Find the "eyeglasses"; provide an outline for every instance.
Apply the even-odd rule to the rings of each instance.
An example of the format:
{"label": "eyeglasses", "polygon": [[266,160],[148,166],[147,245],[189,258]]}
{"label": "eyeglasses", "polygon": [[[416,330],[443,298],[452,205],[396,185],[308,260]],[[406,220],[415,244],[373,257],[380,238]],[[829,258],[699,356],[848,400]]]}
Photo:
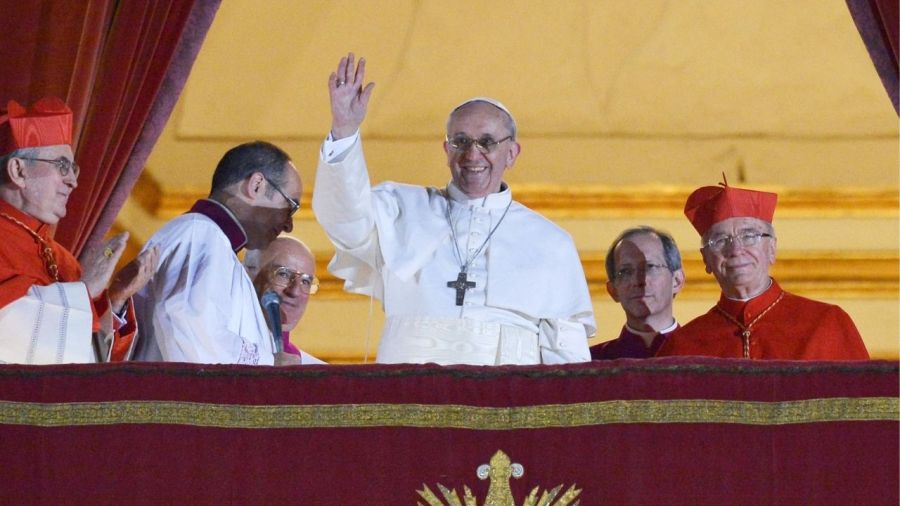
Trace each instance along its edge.
{"label": "eyeglasses", "polygon": [[319,288],[319,281],[315,276],[311,275],[284,267],[278,267],[272,271],[272,283],[279,288],[286,288],[292,285],[299,280],[299,285],[302,292],[309,295],[315,295]]}
{"label": "eyeglasses", "polygon": [[711,239],[705,242],[706,247],[713,251],[720,251],[729,245],[739,245],[742,247],[749,247],[757,245],[763,237],[769,238],[774,237],[770,234],[757,232],[746,232],[735,236],[727,235]]}
{"label": "eyeglasses", "polygon": [[655,278],[661,275],[665,272],[670,271],[666,265],[648,263],[642,268],[624,267],[614,272],[614,281],[628,281],[633,279],[640,273],[644,274],[647,278]]}
{"label": "eyeglasses", "polygon": [[47,159],[24,157],[16,157],[24,160],[37,161],[48,163],[54,165],[60,172],[61,176],[66,177],[70,171],[74,173],[75,177],[77,178],[80,172],[80,167],[74,162],[65,157],[61,157],[54,159]]}
{"label": "eyeglasses", "polygon": [[460,152],[466,152],[474,144],[476,148],[480,153],[485,154],[492,153],[500,143],[513,139],[511,135],[499,140],[495,140],[490,137],[486,137],[476,140],[463,135],[459,135],[452,138],[447,137],[446,141],[448,145],[453,151]]}
{"label": "eyeglasses", "polygon": [[282,191],[278,185],[269,179],[265,178],[269,185],[270,185],[288,202],[290,210],[288,216],[293,217],[296,212],[300,209],[300,205],[299,201],[288,196]]}

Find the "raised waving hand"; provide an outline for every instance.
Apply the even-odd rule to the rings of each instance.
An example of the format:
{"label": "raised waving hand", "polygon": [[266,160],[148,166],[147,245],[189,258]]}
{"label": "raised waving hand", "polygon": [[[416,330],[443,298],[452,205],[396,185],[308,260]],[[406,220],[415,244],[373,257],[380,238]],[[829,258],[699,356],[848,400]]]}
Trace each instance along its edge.
{"label": "raised waving hand", "polygon": [[354,65],[355,61],[354,53],[350,52],[346,57],[342,57],[335,72],[330,73],[328,84],[332,116],[332,124],[331,131],[333,139],[340,139],[353,135],[360,126],[366,115],[368,103],[375,84],[370,82],[364,86],[366,60],[360,57],[358,64]]}

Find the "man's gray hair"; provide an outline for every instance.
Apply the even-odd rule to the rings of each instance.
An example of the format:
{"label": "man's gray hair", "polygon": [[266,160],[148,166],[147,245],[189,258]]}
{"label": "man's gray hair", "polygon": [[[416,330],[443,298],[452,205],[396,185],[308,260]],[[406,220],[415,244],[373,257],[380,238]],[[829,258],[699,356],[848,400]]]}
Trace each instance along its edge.
{"label": "man's gray hair", "polygon": [[449,133],[450,124],[455,114],[461,109],[473,103],[486,103],[498,109],[504,113],[506,117],[505,126],[510,133],[512,140],[515,141],[517,137],[517,125],[515,120],[508,108],[499,101],[488,97],[474,97],[463,102],[455,107],[450,113],[447,120],[446,128],[448,135]]}
{"label": "man's gray hair", "polygon": [[608,280],[614,280],[616,268],[614,254],[616,247],[623,241],[637,235],[644,234],[656,236],[661,241],[667,268],[672,272],[674,272],[682,268],[682,262],[680,253],[676,243],[671,235],[663,231],[645,225],[627,229],[620,234],[613,242],[608,250],[605,260],[605,266]]}
{"label": "man's gray hair", "polygon": [[[24,159],[37,157],[39,153],[39,148],[33,147],[28,148],[22,148],[15,150],[0,157],[0,184],[5,184],[10,182],[6,169],[7,164],[11,158],[22,158]],[[28,164],[32,163],[29,159],[24,162]]]}

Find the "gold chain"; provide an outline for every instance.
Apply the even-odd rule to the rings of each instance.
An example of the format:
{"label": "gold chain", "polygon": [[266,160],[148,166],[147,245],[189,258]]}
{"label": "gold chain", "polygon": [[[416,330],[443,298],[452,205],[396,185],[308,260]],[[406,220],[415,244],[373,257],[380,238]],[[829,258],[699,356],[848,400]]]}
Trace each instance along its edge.
{"label": "gold chain", "polygon": [[59,281],[58,272],[58,267],[56,262],[54,253],[50,246],[43,238],[24,223],[13,217],[5,213],[0,213],[1,216],[23,228],[37,240],[41,247],[41,255],[43,258],[48,272],[53,279],[57,282]]}
{"label": "gold chain", "polygon": [[715,307],[716,310],[729,321],[737,325],[742,332],[741,334],[743,345],[743,358],[750,358],[750,344],[749,340],[751,332],[751,327],[755,324],[776,305],[781,301],[784,295],[784,291],[782,291],[773,303],[772,303],[747,325],[745,326],[719,306],[718,303]]}

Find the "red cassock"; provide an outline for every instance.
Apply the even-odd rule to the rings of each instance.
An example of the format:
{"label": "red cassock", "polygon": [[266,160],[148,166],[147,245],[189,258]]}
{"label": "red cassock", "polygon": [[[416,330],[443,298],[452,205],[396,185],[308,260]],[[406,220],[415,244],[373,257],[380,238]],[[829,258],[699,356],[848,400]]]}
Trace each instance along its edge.
{"label": "red cassock", "polygon": [[731,358],[743,358],[745,346],[742,329],[732,319],[749,328],[748,349],[750,359],[815,360],[867,360],[869,356],[858,330],[847,313],[837,306],[786,293],[773,279],[772,285],[762,294],[748,301],[731,300],[722,295],[718,303],[709,312],[694,319],[672,334],[661,347],[656,356],[692,355]]}
{"label": "red cassock", "polygon": [[[79,263],[69,251],[50,237],[51,227],[22,212],[4,201],[0,199],[0,213],[8,216],[0,216],[0,240],[2,244],[0,251],[0,309],[25,295],[33,284],[45,286],[55,282],[49,271],[42,255],[42,246],[35,237],[24,228],[9,218],[19,221],[41,237],[53,252],[58,270],[59,282],[75,282],[81,279],[81,269]],[[112,355],[113,360],[121,359],[128,351],[136,329],[133,311],[129,302],[129,314],[125,315],[128,323],[116,331]],[[108,309],[108,300],[105,293],[92,301],[94,315],[92,332],[97,332],[100,328],[99,316]]]}

